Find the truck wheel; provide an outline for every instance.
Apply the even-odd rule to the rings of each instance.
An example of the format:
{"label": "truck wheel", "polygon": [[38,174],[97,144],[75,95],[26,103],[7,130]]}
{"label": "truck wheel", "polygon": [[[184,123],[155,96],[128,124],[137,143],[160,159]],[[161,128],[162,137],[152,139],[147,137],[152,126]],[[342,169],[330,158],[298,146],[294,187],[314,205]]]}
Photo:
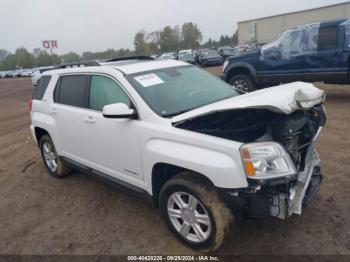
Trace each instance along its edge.
{"label": "truck wheel", "polygon": [[43,135],[45,136],[42,136],[39,143],[42,157],[44,163],[47,169],[52,176],[58,178],[64,177],[71,173],[72,169],[62,162],[62,159],[58,156],[53,143],[51,139],[48,135]]}
{"label": "truck wheel", "polygon": [[235,75],[229,80],[229,84],[233,86],[241,91],[246,92],[251,92],[256,90],[256,87],[251,77],[246,74],[237,74],[239,75]]}
{"label": "truck wheel", "polygon": [[226,206],[219,197],[214,187],[205,181],[193,172],[185,171],[177,175],[164,184],[160,193],[160,208],[164,219],[169,229],[184,243],[192,248],[206,252],[214,251],[220,247],[228,231],[229,226],[233,220],[233,216],[231,211]]}

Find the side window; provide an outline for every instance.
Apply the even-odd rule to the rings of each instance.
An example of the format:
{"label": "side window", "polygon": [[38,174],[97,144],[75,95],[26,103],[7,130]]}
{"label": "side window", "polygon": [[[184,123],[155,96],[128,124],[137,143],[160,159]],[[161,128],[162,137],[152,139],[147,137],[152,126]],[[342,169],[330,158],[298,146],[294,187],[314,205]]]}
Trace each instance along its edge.
{"label": "side window", "polygon": [[344,48],[348,49],[349,47],[350,49],[350,26],[348,23],[345,27],[345,35]]}
{"label": "side window", "polygon": [[43,76],[39,79],[38,84],[34,91],[32,95],[32,99],[40,100],[42,99],[44,95],[48,85],[51,79],[51,76],[47,75]]}
{"label": "side window", "polygon": [[304,48],[304,52],[309,53],[317,52],[318,46],[318,41],[319,27],[319,23],[315,24],[313,24],[305,26],[304,29],[303,44]]}
{"label": "side window", "polygon": [[131,103],[129,98],[120,86],[113,80],[107,77],[101,76],[92,76],[90,83],[90,93],[89,104],[91,109],[99,111],[102,111],[103,107],[106,105],[117,103],[124,103],[130,107]]}
{"label": "side window", "polygon": [[70,75],[68,76],[62,76],[59,81],[56,87],[54,97],[55,102],[67,105],[85,108],[85,93],[87,85],[88,75]]}
{"label": "side window", "polygon": [[322,28],[322,26],[319,30],[318,43],[318,50],[337,49],[338,47],[338,27],[326,27]]}
{"label": "side window", "polygon": [[291,56],[301,55],[303,49],[302,42],[303,30],[301,29],[296,29],[294,30],[290,30],[283,33],[275,40],[272,42],[265,44],[261,49],[263,55],[268,58],[271,57],[288,59]]}

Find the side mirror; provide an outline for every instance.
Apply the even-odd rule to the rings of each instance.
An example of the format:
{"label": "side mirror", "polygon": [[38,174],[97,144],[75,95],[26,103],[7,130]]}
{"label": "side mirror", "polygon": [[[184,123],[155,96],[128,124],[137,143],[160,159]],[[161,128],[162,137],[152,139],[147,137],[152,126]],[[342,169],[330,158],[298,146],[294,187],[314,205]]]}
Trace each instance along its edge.
{"label": "side mirror", "polygon": [[107,105],[103,107],[103,116],[106,118],[136,118],[137,114],[134,109],[130,109],[125,103],[117,103],[113,104]]}

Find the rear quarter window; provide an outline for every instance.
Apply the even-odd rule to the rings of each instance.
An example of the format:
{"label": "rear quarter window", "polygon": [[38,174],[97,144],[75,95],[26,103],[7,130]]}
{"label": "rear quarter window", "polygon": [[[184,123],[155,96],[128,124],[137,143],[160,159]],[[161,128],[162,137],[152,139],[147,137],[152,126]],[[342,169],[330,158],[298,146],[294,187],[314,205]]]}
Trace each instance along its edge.
{"label": "rear quarter window", "polygon": [[319,29],[318,44],[318,49],[321,50],[337,49],[338,47],[338,27],[325,27]]}
{"label": "rear quarter window", "polygon": [[44,76],[43,76],[39,79],[38,84],[34,90],[33,94],[32,95],[32,99],[39,100],[41,100],[43,97],[50,81],[51,80],[51,76],[50,75],[46,75]]}
{"label": "rear quarter window", "polygon": [[55,89],[54,97],[54,101],[58,103],[77,107],[86,108],[86,98],[87,86],[89,77],[86,75],[70,75],[68,76],[60,76],[59,80]]}

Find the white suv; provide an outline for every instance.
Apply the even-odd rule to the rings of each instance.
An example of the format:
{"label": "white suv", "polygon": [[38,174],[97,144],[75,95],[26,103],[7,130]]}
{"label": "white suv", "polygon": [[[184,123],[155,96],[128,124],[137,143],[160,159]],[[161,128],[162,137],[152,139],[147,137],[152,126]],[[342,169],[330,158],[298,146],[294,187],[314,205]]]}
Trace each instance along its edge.
{"label": "white suv", "polygon": [[73,168],[99,177],[145,196],[160,208],[169,229],[182,241],[193,248],[212,252],[221,245],[234,216],[253,217],[271,216],[285,218],[294,213],[299,214],[317,192],[322,179],[319,166],[319,159],[313,144],[326,120],[323,107],[324,93],[310,84],[299,82],[270,88],[243,95],[226,83],[199,68],[180,61],[128,61],[124,59],[122,63],[114,62],[100,66],[92,66],[48,71],[44,73],[30,103],[32,136],[39,146],[46,169],[53,177],[62,177],[70,173]]}

